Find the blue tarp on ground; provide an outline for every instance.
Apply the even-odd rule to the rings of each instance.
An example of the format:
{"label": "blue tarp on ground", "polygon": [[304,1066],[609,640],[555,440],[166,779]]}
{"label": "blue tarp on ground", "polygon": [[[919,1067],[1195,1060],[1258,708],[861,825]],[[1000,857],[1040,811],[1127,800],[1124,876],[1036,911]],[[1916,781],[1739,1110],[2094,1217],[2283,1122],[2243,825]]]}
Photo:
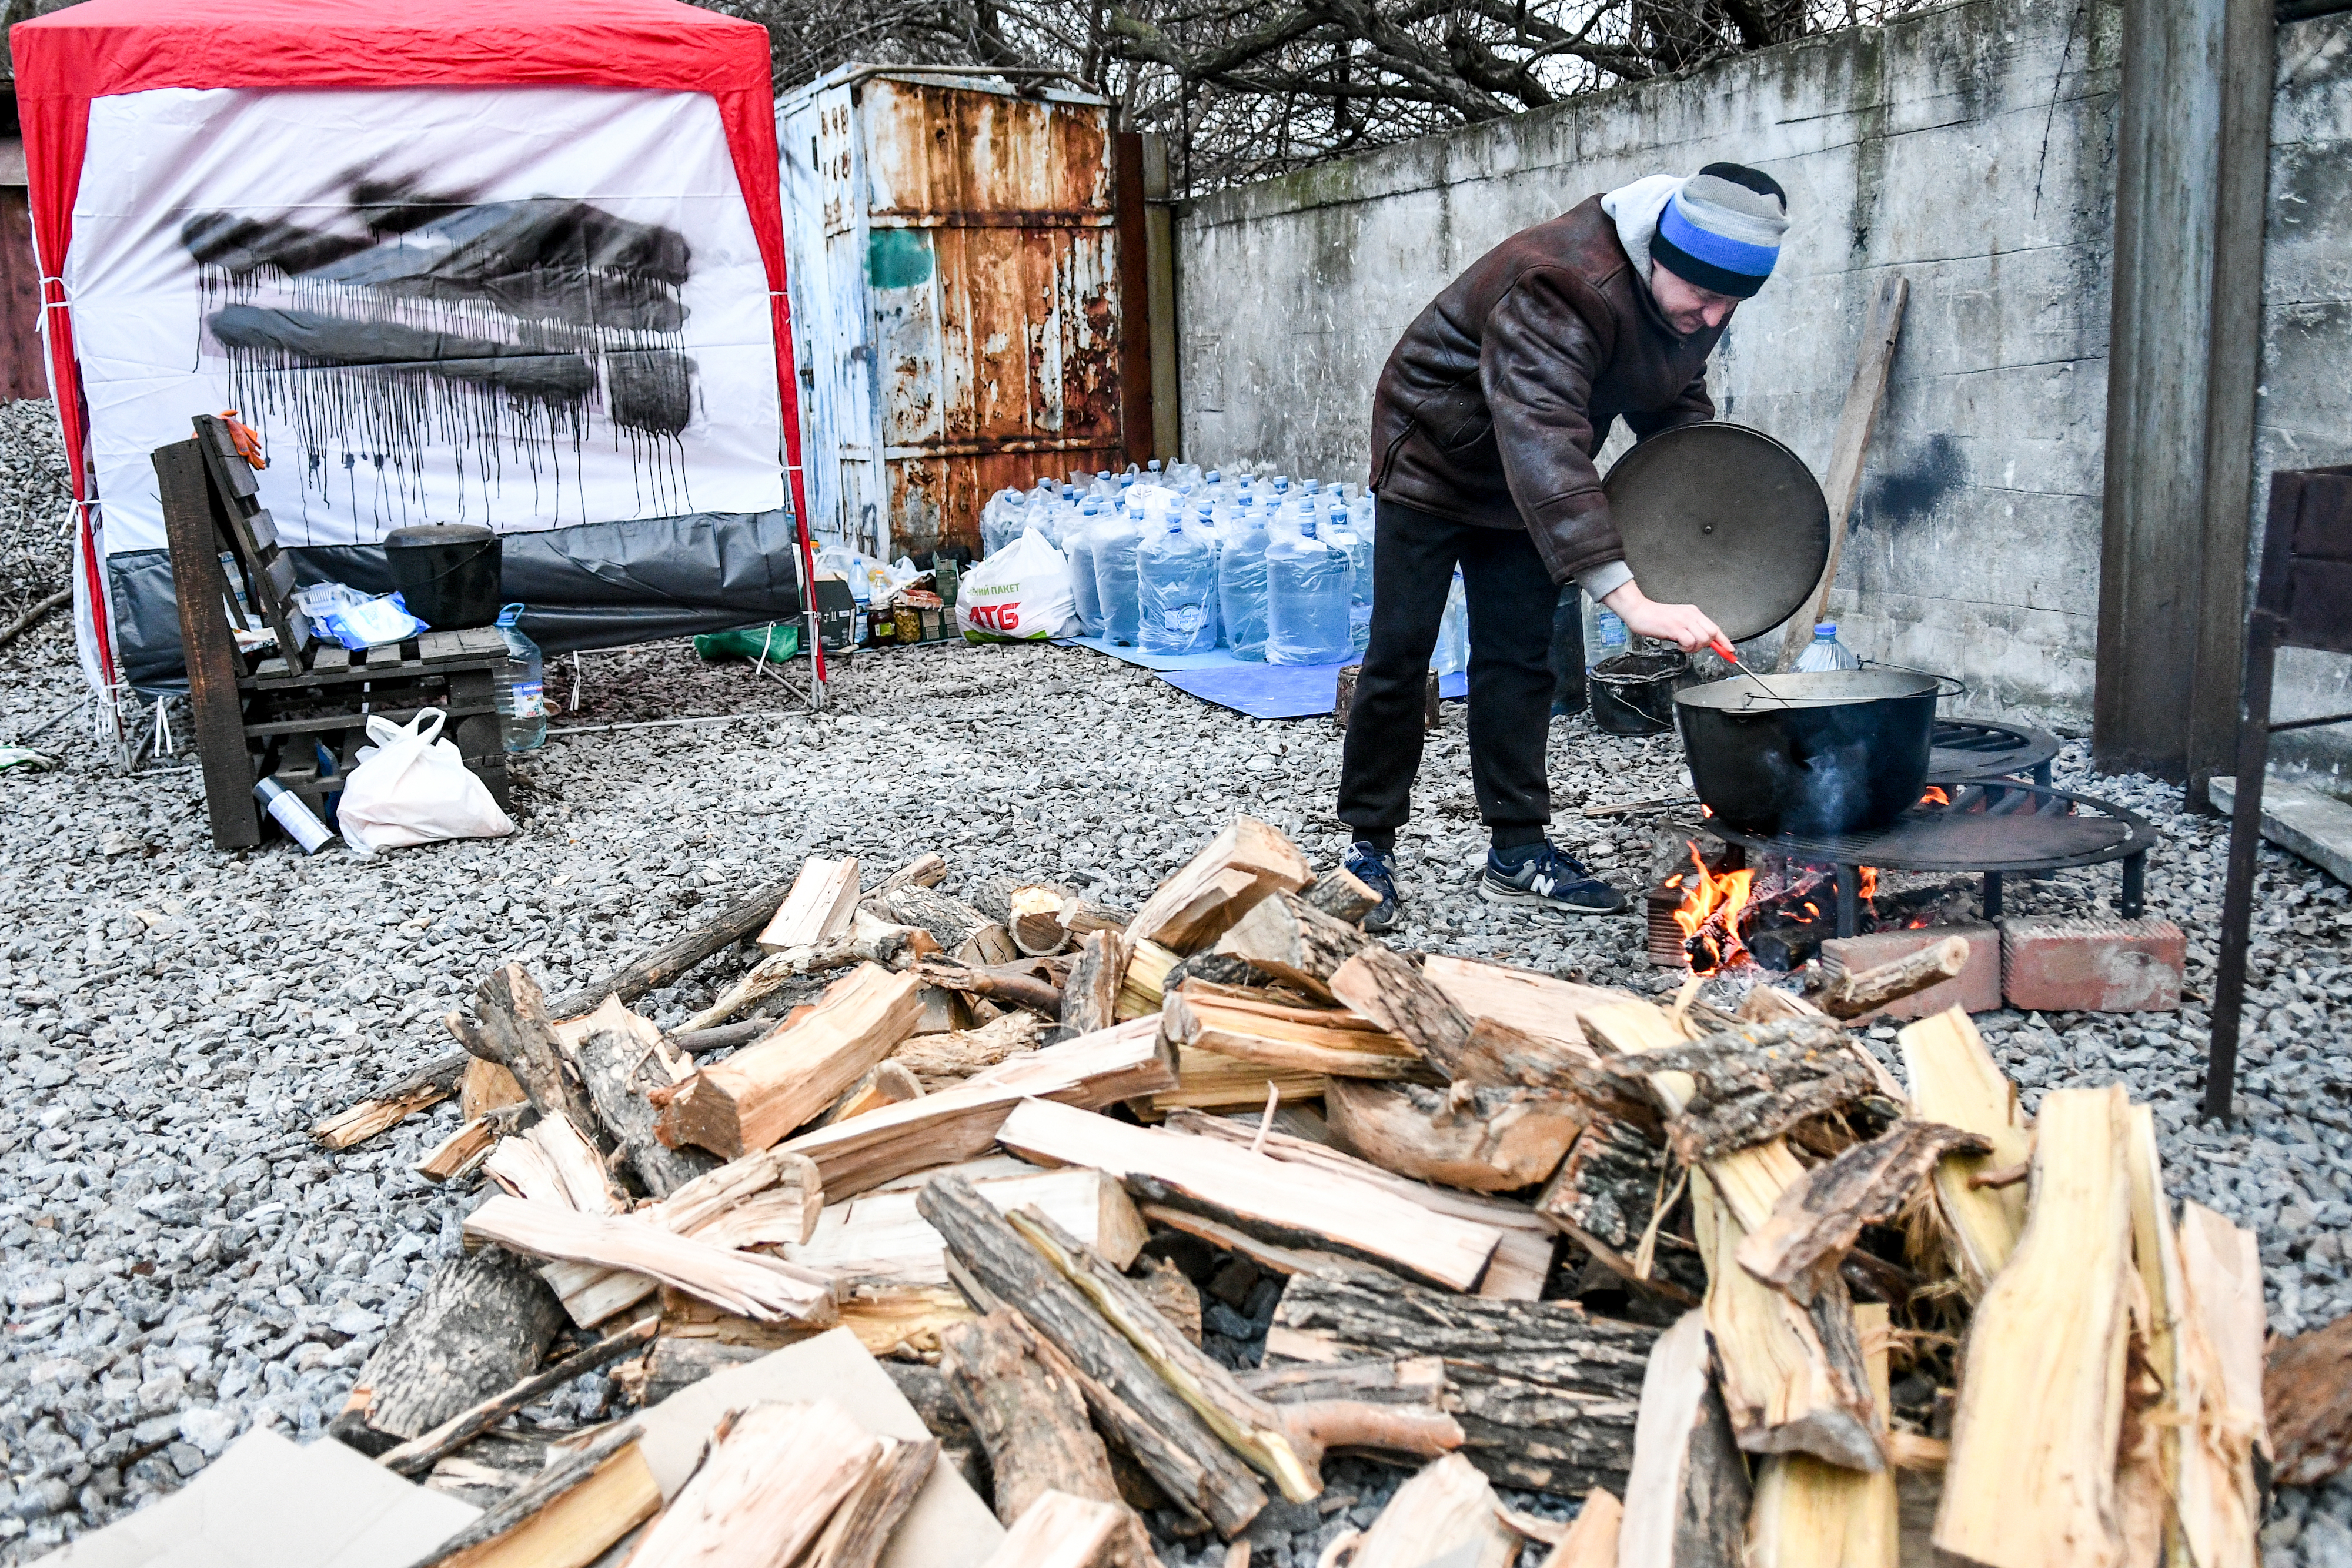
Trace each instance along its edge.
{"label": "blue tarp on ground", "polygon": [[[1355,660],[1316,665],[1278,665],[1240,659],[1223,647],[1206,654],[1159,655],[1091,637],[1061,640],[1063,645],[1083,647],[1152,672],[1179,690],[1254,717],[1269,719],[1306,717],[1330,714],[1336,702],[1338,671]],[[1440,676],[1441,696],[1459,699],[1466,695],[1466,674],[1459,673]]]}

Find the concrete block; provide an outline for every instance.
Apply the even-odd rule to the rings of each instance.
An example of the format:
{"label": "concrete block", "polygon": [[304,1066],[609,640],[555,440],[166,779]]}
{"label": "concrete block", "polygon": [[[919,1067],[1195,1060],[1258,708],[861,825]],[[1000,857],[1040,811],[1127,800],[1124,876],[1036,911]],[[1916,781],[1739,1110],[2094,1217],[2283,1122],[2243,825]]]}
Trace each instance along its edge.
{"label": "concrete block", "polygon": [[[2320,867],[2340,881],[2352,885],[2352,805],[2272,776],[2263,782],[2261,834],[2264,840]],[[2225,813],[2234,810],[2235,778],[2217,775],[2209,781],[2209,792],[2215,806]]]}
{"label": "concrete block", "polygon": [[2002,989],[2010,1007],[2024,1010],[2122,1012],[2176,1010],[2179,1008],[2186,946],[2183,932],[2169,920],[2021,916],[2001,922]]}
{"label": "concrete block", "polygon": [[1930,1016],[1958,1005],[1973,1013],[1996,1009],[2001,1005],[2001,944],[2000,932],[1985,922],[1966,922],[1827,940],[1821,946],[1823,965],[1854,972],[1894,961],[1951,936],[1966,937],[1969,950],[1968,965],[1960,975],[1853,1021],[1857,1025],[1880,1020],[1908,1020]]}

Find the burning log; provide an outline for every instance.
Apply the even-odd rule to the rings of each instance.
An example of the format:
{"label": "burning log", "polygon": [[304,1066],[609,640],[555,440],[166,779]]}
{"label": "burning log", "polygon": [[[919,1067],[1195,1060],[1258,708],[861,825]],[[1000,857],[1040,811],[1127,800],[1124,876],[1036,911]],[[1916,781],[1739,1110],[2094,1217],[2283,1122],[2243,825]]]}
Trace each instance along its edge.
{"label": "burning log", "polygon": [[1839,1019],[1858,1018],[1937,984],[1958,977],[1967,968],[1969,954],[1968,941],[1957,936],[1944,939],[1906,956],[1866,969],[1839,974],[1830,979],[1811,998],[1823,1011]]}
{"label": "burning log", "polygon": [[2131,1238],[2127,1100],[2119,1085],[2105,1089],[2053,1091],[2042,1101],[2029,1218],[2016,1249],[1979,1302],[1963,1351],[1951,1449],[1933,1538],[1937,1550],[1992,1568],[2122,1562],[2116,1501],[2117,1435],[2122,1419]]}
{"label": "burning log", "polygon": [[1812,1170],[1781,1195],[1766,1224],[1741,1240],[1736,1253],[1738,1264],[1758,1279],[1808,1306],[1833,1276],[1864,1227],[1891,1219],[1937,1162],[1949,1154],[1988,1154],[1990,1139],[1936,1124],[1906,1120],[1875,1141],[1854,1146]]}

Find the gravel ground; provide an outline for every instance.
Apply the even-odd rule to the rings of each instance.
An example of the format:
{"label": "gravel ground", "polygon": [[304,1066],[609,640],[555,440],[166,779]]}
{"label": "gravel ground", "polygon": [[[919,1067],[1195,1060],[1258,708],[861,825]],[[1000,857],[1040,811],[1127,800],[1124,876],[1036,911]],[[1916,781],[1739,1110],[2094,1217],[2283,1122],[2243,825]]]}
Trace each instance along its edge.
{"label": "gravel ground", "polygon": [[[1330,807],[1339,746],[1328,723],[1247,721],[1083,651],[947,647],[861,655],[824,717],[777,714],[782,689],[743,665],[705,667],[674,644],[584,659],[581,725],[668,714],[761,711],[743,723],[561,735],[517,767],[518,835],[354,860],[337,848],[306,860],[283,840],[236,855],[208,847],[196,775],[182,766],[123,778],[71,719],[44,736],[59,768],[0,776],[0,1288],[8,1307],[0,1375],[0,1563],[19,1562],[175,1486],[251,1424],[310,1434],[341,1405],[358,1365],[457,1239],[466,1197],[427,1186],[409,1167],[456,1124],[451,1103],[340,1157],[319,1155],[302,1134],[311,1120],[447,1048],[436,1019],[494,961],[525,961],[551,990],[586,980],[728,898],[789,873],[803,854],[852,852],[882,868],[936,848],[961,879],[997,872],[1059,875],[1129,906],[1238,810],[1273,821],[1323,865],[1346,847]],[[2181,814],[2176,789],[2140,779],[2094,779],[2071,744],[2059,779],[2147,813],[2167,837],[2148,869],[2148,904],[2190,931],[2190,1005],[2176,1018],[1991,1014],[1984,1032],[2032,1103],[2049,1088],[2122,1080],[2158,1108],[2171,1188],[2259,1229],[2273,1328],[2296,1333],[2352,1310],[2352,1074],[2332,1040],[2352,1019],[2352,913],[2345,888],[2299,861],[2265,852],[2242,1121],[2226,1130],[2194,1124],[2225,831],[2218,820]],[[1483,904],[1469,889],[1481,854],[1459,704],[1429,746],[1415,822],[1400,840],[1409,921],[1396,940],[1652,990],[1639,917],[1570,923]],[[1671,793],[1681,782],[1676,747],[1601,737],[1578,719],[1554,724],[1551,763],[1560,807]],[[56,712],[75,691],[69,637],[57,618],[0,655],[0,744]],[[2352,1488],[2283,1495],[2267,1536],[2273,1567],[2352,1563]],[[54,481],[16,410],[0,410],[0,526],[55,527]],[[1559,831],[1620,886],[1640,887],[1662,851],[1652,825],[1569,816]],[[2014,908],[2087,911],[2113,898],[2109,868],[2015,887]],[[1255,1563],[1309,1563],[1343,1514],[1271,1523]],[[556,1426],[604,1416],[611,1385],[588,1377],[530,1414]],[[665,1024],[679,1019],[726,978],[723,964],[643,1004]],[[1370,1465],[1343,1471],[1350,1522],[1383,1498],[1395,1472]]]}

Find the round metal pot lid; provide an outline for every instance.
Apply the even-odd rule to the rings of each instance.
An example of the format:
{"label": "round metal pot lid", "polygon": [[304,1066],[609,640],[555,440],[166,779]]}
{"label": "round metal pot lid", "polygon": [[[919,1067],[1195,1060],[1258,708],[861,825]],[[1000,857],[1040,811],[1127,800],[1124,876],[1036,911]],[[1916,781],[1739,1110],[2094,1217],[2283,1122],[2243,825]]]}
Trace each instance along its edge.
{"label": "round metal pot lid", "polygon": [[1831,529],[1827,504],[1819,484],[1802,461],[1785,445],[1759,431],[1721,421],[1680,426],[1637,444],[1614,465],[1601,485],[1624,545],[1627,562],[1643,593],[1655,602],[1696,604],[1736,643],[1759,635],[1784,622],[1811,595],[1828,559]]}

